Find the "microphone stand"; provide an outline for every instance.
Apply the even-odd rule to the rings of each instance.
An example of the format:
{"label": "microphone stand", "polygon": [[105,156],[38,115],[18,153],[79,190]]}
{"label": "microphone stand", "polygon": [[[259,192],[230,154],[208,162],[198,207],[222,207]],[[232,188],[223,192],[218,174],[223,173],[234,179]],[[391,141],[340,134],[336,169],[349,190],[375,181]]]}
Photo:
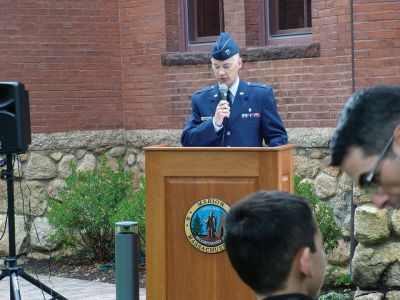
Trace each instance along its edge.
{"label": "microphone stand", "polygon": [[68,299],[59,294],[30,275],[24,272],[23,268],[19,268],[17,264],[15,238],[15,228],[14,205],[14,181],[12,159],[12,153],[6,153],[6,170],[1,170],[1,179],[5,179],[7,182],[7,193],[8,207],[7,212],[9,236],[9,255],[4,260],[5,268],[0,269],[0,280],[1,280],[8,276],[10,277],[10,300],[21,300],[20,290],[18,280],[18,275],[48,294],[52,296],[51,300],[68,300]]}
{"label": "microphone stand", "polygon": [[225,136],[227,129],[227,118],[225,117],[223,121],[223,128],[222,139],[221,143],[222,145],[220,146],[224,147],[225,145]]}

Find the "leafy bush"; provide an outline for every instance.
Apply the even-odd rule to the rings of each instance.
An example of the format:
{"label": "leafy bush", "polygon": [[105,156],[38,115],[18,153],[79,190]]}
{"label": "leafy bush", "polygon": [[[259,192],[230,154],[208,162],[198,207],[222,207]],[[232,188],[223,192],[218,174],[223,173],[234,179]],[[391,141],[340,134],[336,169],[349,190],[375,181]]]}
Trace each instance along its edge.
{"label": "leafy bush", "polygon": [[314,212],[315,216],[320,228],[323,240],[323,245],[326,252],[330,252],[332,250],[337,246],[338,242],[341,237],[341,231],[336,221],[333,210],[329,205],[320,202],[319,197],[313,193],[313,186],[311,182],[305,182],[301,183],[301,178],[297,175],[294,177],[295,191],[296,194],[305,198],[309,201],[312,208]]}
{"label": "leafy bush", "polygon": [[346,272],[335,266],[332,266],[328,268],[324,283],[325,284],[332,286],[341,287],[350,287],[352,284],[351,275]]}
{"label": "leafy bush", "polygon": [[348,300],[352,299],[352,294],[350,290],[346,290],[342,292],[344,293],[340,293],[333,291],[332,291],[326,294],[321,295],[318,300]]}
{"label": "leafy bush", "polygon": [[131,221],[135,221],[139,223],[139,228],[140,244],[143,251],[145,243],[145,179],[142,175],[139,180],[139,185],[138,189],[134,192],[132,200],[128,201],[121,201],[118,205],[116,214],[111,218],[111,221],[114,225],[116,222],[129,220]]}
{"label": "leafy bush", "polygon": [[114,170],[108,165],[106,157],[100,157],[100,167],[94,170],[77,172],[76,165],[70,165],[72,172],[65,180],[65,186],[59,194],[60,200],[50,199],[49,204],[50,209],[47,214],[49,222],[55,229],[55,233],[52,238],[63,242],[64,245],[77,250],[85,250],[99,260],[107,260],[113,258],[114,250],[115,221],[131,220],[139,222],[139,227],[144,241],[144,179],[139,190],[134,192],[132,182],[134,177],[132,172],[123,169],[122,158],[118,159],[118,169]]}

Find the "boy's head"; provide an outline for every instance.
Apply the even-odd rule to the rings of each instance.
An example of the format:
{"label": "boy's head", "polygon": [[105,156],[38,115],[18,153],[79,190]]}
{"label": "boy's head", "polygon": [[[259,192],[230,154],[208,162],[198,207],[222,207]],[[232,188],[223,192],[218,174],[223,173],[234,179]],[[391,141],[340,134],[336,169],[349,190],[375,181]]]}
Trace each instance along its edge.
{"label": "boy's head", "polygon": [[283,192],[271,192],[261,191],[251,195],[233,205],[226,219],[224,236],[226,248],[232,265],[242,280],[246,283],[260,296],[288,293],[300,293],[313,297],[317,296],[323,283],[326,266],[326,262],[319,229],[308,202],[303,198]]}

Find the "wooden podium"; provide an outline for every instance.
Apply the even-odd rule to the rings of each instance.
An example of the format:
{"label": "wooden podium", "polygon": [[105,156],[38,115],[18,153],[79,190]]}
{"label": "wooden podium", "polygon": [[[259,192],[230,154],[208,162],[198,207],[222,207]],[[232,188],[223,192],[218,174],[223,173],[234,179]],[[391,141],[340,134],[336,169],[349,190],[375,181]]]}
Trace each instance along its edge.
{"label": "wooden podium", "polygon": [[189,210],[197,201],[207,198],[218,198],[230,205],[251,193],[260,190],[277,190],[293,192],[293,174],[292,145],[270,148],[266,147],[254,148],[236,148],[170,147],[160,146],[145,147],[146,185],[146,270],[147,276],[146,299],[153,300],[241,299],[256,299],[255,295],[239,278],[231,266],[225,250],[215,254],[204,253],[198,250],[190,243],[185,233],[185,219]]}

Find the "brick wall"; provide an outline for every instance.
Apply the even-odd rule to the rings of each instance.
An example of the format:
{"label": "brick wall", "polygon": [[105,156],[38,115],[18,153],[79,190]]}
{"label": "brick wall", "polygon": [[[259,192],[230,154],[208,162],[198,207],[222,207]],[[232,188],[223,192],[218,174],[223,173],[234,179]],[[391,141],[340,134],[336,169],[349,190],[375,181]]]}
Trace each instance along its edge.
{"label": "brick wall", "polygon": [[[31,93],[32,132],[48,132],[82,130],[96,130],[117,128],[136,129],[149,129],[182,128],[190,112],[190,95],[195,91],[215,82],[209,65],[163,66],[159,56],[166,52],[179,52],[179,1],[171,0],[103,0],[87,1],[3,0],[0,24],[0,72],[2,81],[20,81],[26,84]],[[320,43],[321,57],[298,59],[246,62],[241,73],[243,79],[273,85],[280,113],[288,127],[334,127],[342,108],[352,91],[350,15],[350,0],[312,0],[313,28],[312,41]],[[400,24],[400,1],[355,0],[356,89],[379,82],[400,83]],[[224,0],[225,29],[232,32],[241,47],[260,45],[260,17],[254,10],[258,1]]]}
{"label": "brick wall", "polygon": [[[317,58],[245,63],[241,74],[244,79],[270,84],[274,87],[280,112],[288,127],[334,127],[341,110],[352,91],[350,16],[350,0],[322,1],[314,0],[313,5],[313,41],[321,43],[321,57]],[[136,78],[143,84],[136,85],[140,90],[131,89],[126,93],[131,95],[123,100],[130,102],[125,107],[125,127],[130,129],[181,128],[186,120],[190,110],[190,95],[198,89],[214,83],[213,76],[209,67],[204,65],[188,66],[162,66],[148,70],[147,58],[135,56],[134,60],[141,66],[141,72],[148,72],[149,76]],[[251,45],[257,45],[256,35],[251,30],[259,20],[253,17],[251,21],[245,17],[251,16],[250,9],[252,3],[241,1],[224,1],[225,23],[226,30],[232,32],[240,46]],[[172,37],[178,38],[178,34],[171,35],[171,25],[163,38],[167,39],[165,44],[155,39],[149,41],[152,52],[151,59],[158,61],[157,55],[164,52],[167,44],[169,52],[180,50],[170,41]],[[177,14],[167,14],[165,21],[169,24],[176,22]],[[145,14],[141,13],[137,18],[154,18],[153,11],[145,10]],[[145,86],[159,79],[163,78],[151,88]],[[167,1],[167,11],[171,8],[171,1]],[[128,65],[129,72],[135,72]],[[162,24],[163,16],[159,16]]]}
{"label": "brick wall", "polygon": [[245,19],[246,45],[249,46],[258,46],[260,45],[259,40],[260,29],[259,25],[260,19],[258,4],[259,6],[259,1],[257,0],[248,0],[244,2],[245,6]]}
{"label": "brick wall", "polygon": [[177,0],[165,0],[165,32],[167,37],[166,42],[166,50],[171,52],[178,51],[180,46],[179,41],[179,30],[180,26],[179,15],[179,6]]}
{"label": "brick wall", "polygon": [[[267,82],[271,82],[275,89],[280,111],[288,127],[334,127],[343,105],[351,93],[351,54],[350,13],[349,1],[337,0],[333,1],[312,1],[312,40],[321,44],[321,57],[295,60],[277,61],[272,62],[269,68],[272,75],[268,76]],[[262,73],[257,70],[258,74]]]}
{"label": "brick wall", "polygon": [[356,82],[358,87],[362,87],[382,83],[400,84],[400,1],[385,1],[373,0],[365,1],[357,0],[355,3],[355,25],[356,39],[355,43],[356,47]]}
{"label": "brick wall", "polygon": [[170,83],[166,82],[167,75],[161,66],[160,61],[160,54],[166,51],[165,25],[166,23],[164,2],[157,0],[143,0],[139,1],[123,0],[120,3],[121,34],[122,85],[124,106],[124,118],[125,128],[129,129],[152,128],[169,128],[173,123],[171,121],[174,114],[171,98],[171,96],[179,91],[173,91],[173,87]]}
{"label": "brick wall", "polygon": [[69,1],[65,0],[50,1],[46,0],[1,0],[0,34],[0,81],[19,81],[24,83],[30,92],[31,123],[33,132],[58,132],[76,130],[98,130],[122,127],[121,69],[118,6],[118,0]]}

